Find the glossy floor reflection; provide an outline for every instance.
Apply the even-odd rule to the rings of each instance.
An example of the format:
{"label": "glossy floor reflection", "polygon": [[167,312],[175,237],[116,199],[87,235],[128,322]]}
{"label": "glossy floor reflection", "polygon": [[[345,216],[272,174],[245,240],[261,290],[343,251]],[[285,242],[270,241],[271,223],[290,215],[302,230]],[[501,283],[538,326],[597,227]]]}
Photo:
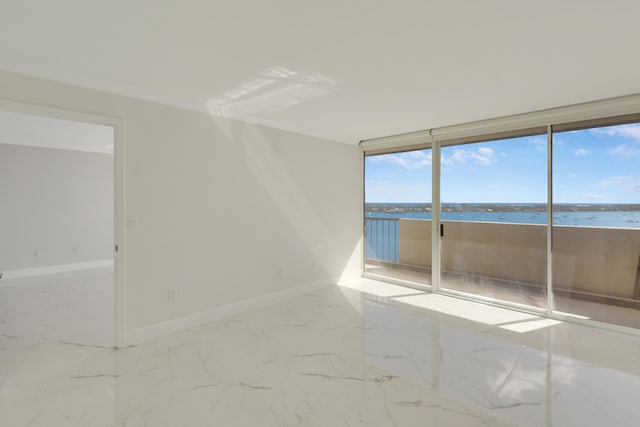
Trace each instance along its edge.
{"label": "glossy floor reflection", "polygon": [[80,344],[110,347],[114,346],[114,278],[113,267],[104,267],[94,269],[18,279],[4,279],[0,281],[0,350],[10,343],[22,347],[36,344],[60,341]]}
{"label": "glossy floor reflection", "polygon": [[640,420],[640,406],[636,402],[640,386],[640,338],[547,319],[359,278],[342,286],[326,287],[291,300],[161,338],[135,347],[118,350],[53,341],[20,345],[3,336],[0,346],[0,410],[3,425],[20,426],[334,426],[632,426]]}

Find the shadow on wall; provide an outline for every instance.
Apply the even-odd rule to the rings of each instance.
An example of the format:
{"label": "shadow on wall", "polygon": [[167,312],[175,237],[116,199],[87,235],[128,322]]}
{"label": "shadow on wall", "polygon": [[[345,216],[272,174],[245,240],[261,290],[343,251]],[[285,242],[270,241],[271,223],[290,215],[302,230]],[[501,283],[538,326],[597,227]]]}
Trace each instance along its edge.
{"label": "shadow on wall", "polygon": [[[274,132],[252,125],[245,125],[241,141],[250,170],[280,209],[289,223],[322,266],[328,269],[327,273],[332,276],[359,269],[361,260],[362,223],[361,212],[361,174],[359,170],[359,149],[342,144],[318,141],[307,150],[299,145],[274,143],[272,138],[265,136],[266,132]],[[298,154],[292,159],[285,159],[292,152]],[[323,148],[329,144],[334,145],[330,151]],[[351,156],[355,161],[350,163]]]}
{"label": "shadow on wall", "polygon": [[[222,132],[234,151],[245,163],[248,169],[273,203],[277,206],[287,224],[291,227],[309,252],[314,279],[338,275],[360,268],[361,234],[361,189],[360,152],[357,147],[235,120],[248,114],[283,108],[325,93],[334,82],[320,76],[303,76],[281,68],[264,71],[266,76],[279,76],[271,83],[250,82],[209,104],[213,122]],[[272,88],[270,96],[258,96],[254,93],[266,87]],[[301,89],[307,85],[316,89]],[[301,92],[295,92],[292,88],[299,88]],[[273,104],[265,101],[271,97]],[[248,95],[249,101],[243,101]]]}
{"label": "shadow on wall", "polygon": [[[259,72],[255,77],[220,95],[207,100],[206,105],[216,125],[226,137],[228,142],[243,150],[239,154],[246,162],[248,169],[278,208],[310,253],[311,268],[316,275],[332,276],[360,267],[361,233],[359,181],[361,175],[358,170],[353,174],[354,164],[344,159],[359,153],[356,148],[336,143],[317,140],[313,146],[304,140],[292,144],[285,141],[277,131],[246,122],[261,121],[260,115],[285,109],[324,95],[333,90],[341,82],[319,74],[307,74],[280,67],[272,67]],[[352,205],[344,207],[341,202],[345,197],[345,185],[339,182],[341,177],[355,181],[354,193],[346,195]],[[325,164],[318,164],[319,159],[313,156],[324,157]],[[350,219],[349,212],[353,208],[354,217]],[[300,140],[312,138],[307,136],[300,136]],[[350,253],[346,251],[345,247],[352,248]],[[317,149],[321,143],[324,149]]]}

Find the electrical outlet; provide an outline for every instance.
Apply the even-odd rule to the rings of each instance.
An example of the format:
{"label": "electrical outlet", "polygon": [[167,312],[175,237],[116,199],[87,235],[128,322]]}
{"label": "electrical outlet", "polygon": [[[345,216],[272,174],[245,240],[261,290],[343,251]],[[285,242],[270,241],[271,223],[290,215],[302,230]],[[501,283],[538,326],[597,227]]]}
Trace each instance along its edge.
{"label": "electrical outlet", "polygon": [[39,250],[34,250],[34,253],[33,254],[35,258],[37,258],[41,256],[41,251]]}
{"label": "electrical outlet", "polygon": [[284,277],[285,273],[284,267],[279,267],[276,273],[276,277],[280,279]]}
{"label": "electrical outlet", "polygon": [[170,301],[175,301],[176,297],[176,290],[171,288],[167,290],[167,300]]}
{"label": "electrical outlet", "polygon": [[73,247],[72,250],[72,254],[77,255],[78,255],[80,251],[79,252],[79,248],[75,247]]}

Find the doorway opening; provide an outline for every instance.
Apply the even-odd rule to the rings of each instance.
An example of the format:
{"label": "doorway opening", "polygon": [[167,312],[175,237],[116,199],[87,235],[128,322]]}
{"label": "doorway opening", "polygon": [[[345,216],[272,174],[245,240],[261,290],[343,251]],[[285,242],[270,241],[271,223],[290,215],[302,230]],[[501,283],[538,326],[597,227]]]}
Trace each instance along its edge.
{"label": "doorway opening", "polygon": [[0,103],[0,195],[3,207],[0,212],[0,340],[11,348],[43,343],[72,344],[105,347],[121,346],[123,342],[123,317],[120,255],[116,249],[120,230],[118,218],[121,211],[119,176],[120,165],[115,154],[118,148],[122,125],[115,120],[19,104]]}

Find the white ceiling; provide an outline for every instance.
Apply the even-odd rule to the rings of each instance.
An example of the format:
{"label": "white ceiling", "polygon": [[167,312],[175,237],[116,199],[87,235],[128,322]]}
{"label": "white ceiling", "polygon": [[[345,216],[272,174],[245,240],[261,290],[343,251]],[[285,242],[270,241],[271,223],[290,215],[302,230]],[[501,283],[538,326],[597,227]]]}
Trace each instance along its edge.
{"label": "white ceiling", "polygon": [[249,1],[178,0],[3,0],[0,18],[0,68],[251,121],[348,142],[589,101],[640,92],[640,57],[638,53],[640,1],[614,1],[554,0],[325,0],[316,2],[296,0]]}
{"label": "white ceiling", "polygon": [[24,114],[0,111],[0,144],[7,144],[40,147],[58,149],[104,153],[113,153],[114,141],[114,128],[107,126],[71,121]]}

